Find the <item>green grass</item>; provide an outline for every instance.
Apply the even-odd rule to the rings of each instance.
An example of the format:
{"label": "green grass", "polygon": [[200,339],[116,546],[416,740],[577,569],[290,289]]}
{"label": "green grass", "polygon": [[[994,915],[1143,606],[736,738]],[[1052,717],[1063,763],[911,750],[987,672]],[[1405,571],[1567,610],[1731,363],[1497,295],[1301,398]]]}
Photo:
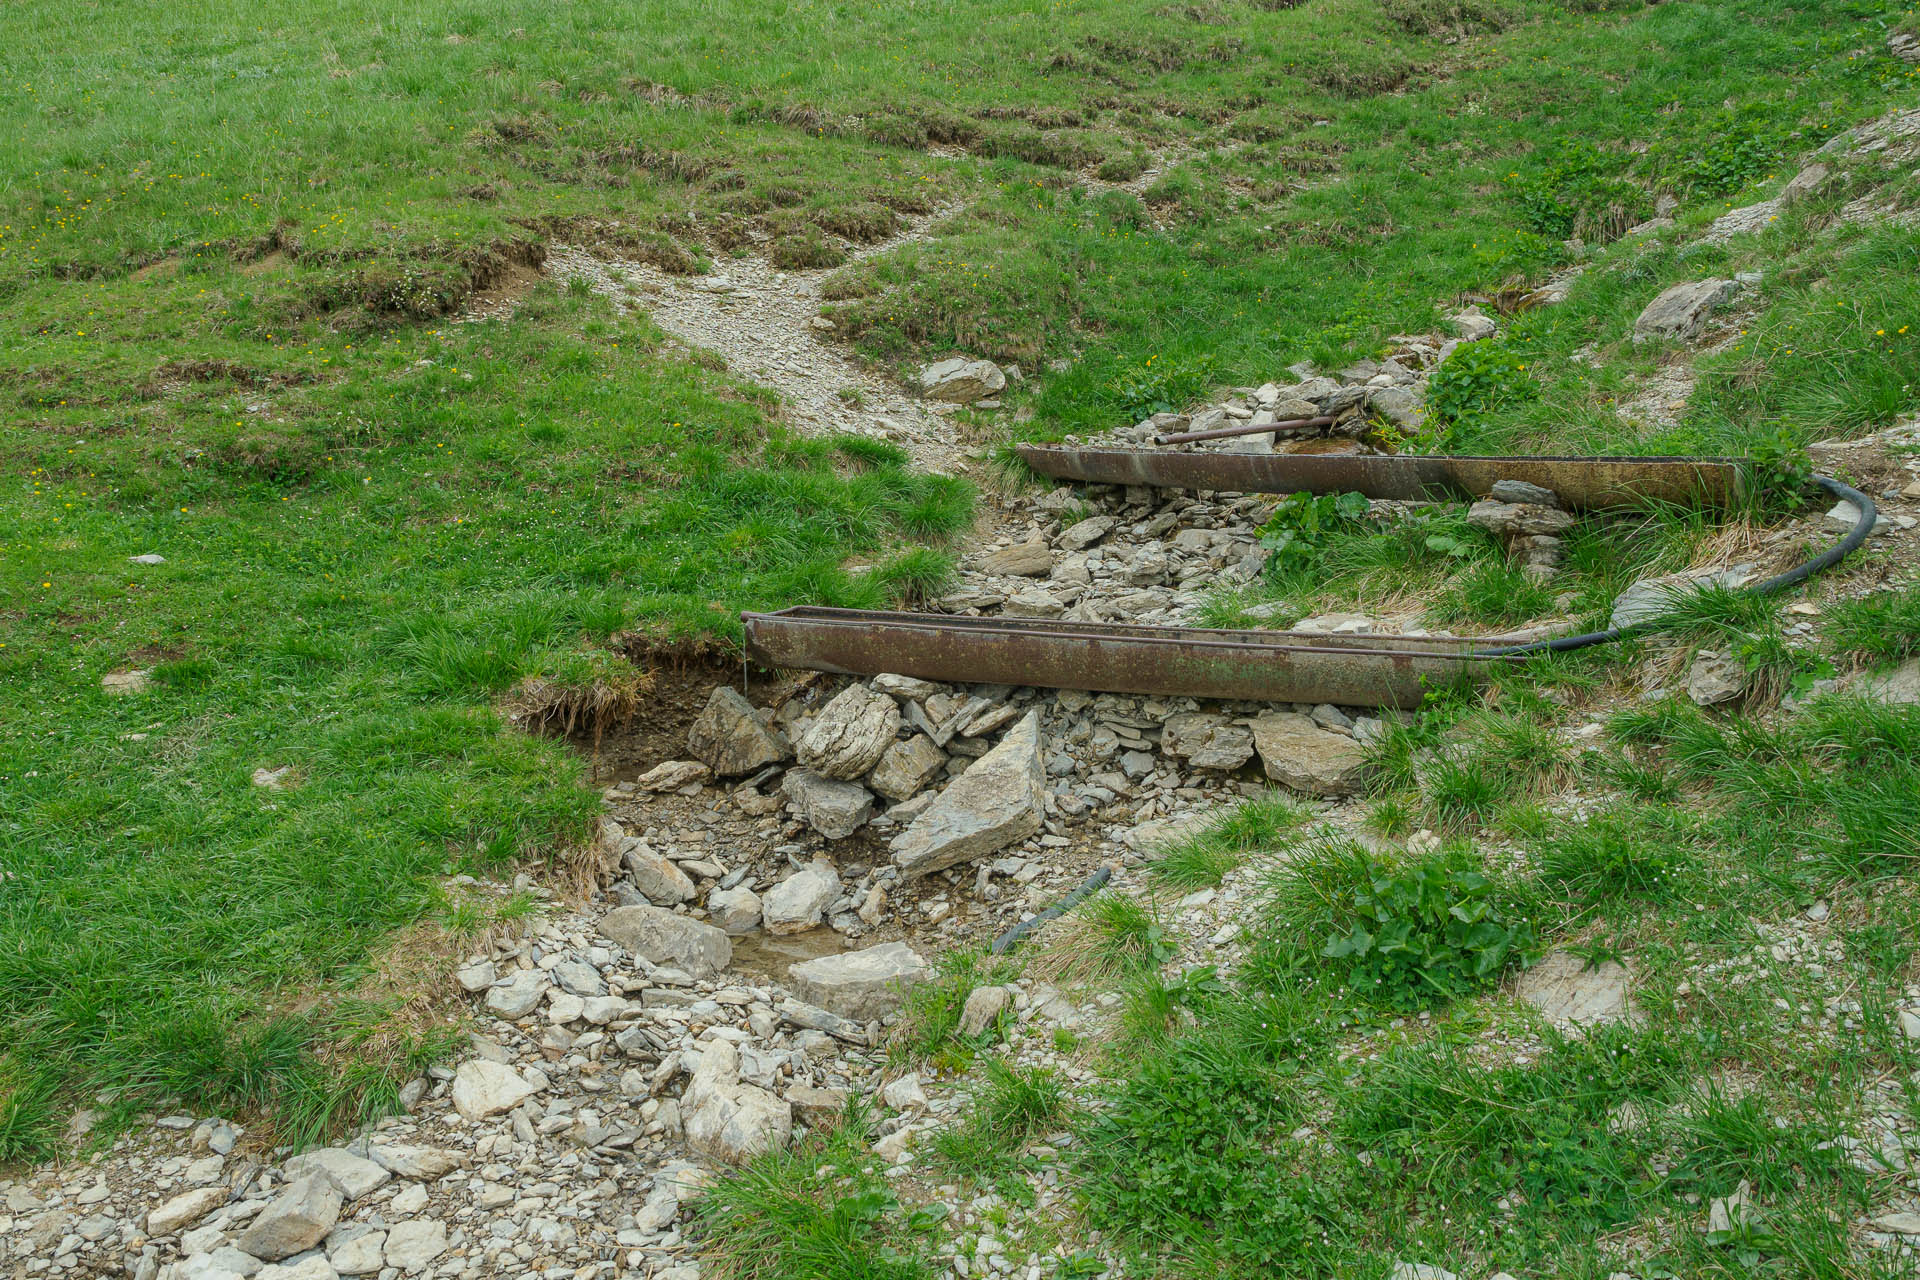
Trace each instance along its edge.
{"label": "green grass", "polygon": [[[374,1037],[378,1011],[343,1012],[372,952],[400,926],[443,913],[436,877],[558,859],[588,830],[595,803],[576,754],[509,729],[499,705],[526,678],[546,679],[580,705],[621,695],[606,656],[618,631],[697,643],[734,636],[741,607],[911,602],[939,592],[972,509],[966,483],[910,473],[890,447],[795,436],[774,401],[576,290],[533,289],[510,322],[451,323],[476,292],[519,280],[554,243],[582,243],[689,273],[762,248],[776,263],[826,265],[939,209],[931,236],[845,269],[829,286],[841,329],[884,368],[962,349],[1020,363],[1032,378],[1009,395],[1036,436],[1093,427],[1224,384],[1258,384],[1301,357],[1334,364],[1436,323],[1443,306],[1568,262],[1567,234],[1599,245],[1658,188],[1678,195],[1685,226],[1778,188],[1795,153],[1903,98],[1911,73],[1860,32],[1903,11],[1879,0],[1715,0],[1651,7],[1538,0],[1317,0],[1304,4],[956,0],[947,6],[622,0],[595,8],[271,0],[225,14],[138,0],[95,10],[31,0],[0,10],[0,303],[11,339],[0,361],[0,529],[0,1160],[45,1154],[66,1110],[105,1089],[129,1112],[151,1100],[277,1110],[301,1133],[380,1102],[412,1046],[327,1068],[316,1051]],[[1863,431],[1916,405],[1910,233],[1844,231],[1850,252],[1827,260],[1814,232],[1849,188],[1824,195],[1750,244],[1607,255],[1561,307],[1515,319],[1503,341],[1531,393],[1475,401],[1447,429],[1459,447],[1744,452],[1757,441]],[[1657,356],[1626,345],[1633,315],[1667,283],[1762,265],[1769,270],[1746,338],[1713,358],[1680,428],[1648,432],[1613,413],[1616,395]],[[1447,616],[1495,626],[1545,608],[1486,547],[1460,558],[1412,538],[1348,546],[1347,581],[1416,590],[1451,580]],[[1573,540],[1582,610],[1598,609],[1631,537]],[[1864,798],[1774,780],[1840,825],[1865,822]],[[1822,837],[1825,864],[1883,867],[1903,854],[1885,829],[1853,853]],[[1151,956],[1153,925],[1116,917],[1101,926],[1124,951]],[[102,673],[152,668],[148,693],[107,697]],[[1465,777],[1450,808],[1479,821],[1497,799]],[[1197,884],[1225,869],[1233,835],[1181,872]],[[264,794],[251,770],[292,764],[301,785]],[[1088,183],[1143,173],[1151,156],[1163,167],[1136,195]],[[1610,357],[1603,370],[1570,358],[1588,344]]]}
{"label": "green grass", "polygon": [[906,995],[902,1016],[890,1042],[890,1050],[903,1061],[918,1065],[932,1063],[948,1067],[964,1067],[977,1049],[1000,1039],[1001,1025],[988,1026],[977,1038],[963,1037],[960,1028],[966,1000],[976,987],[1004,982],[1018,973],[1015,962],[982,951],[952,950],[935,957],[935,976],[914,986]]}
{"label": "green grass", "polygon": [[1537,849],[1537,863],[1543,878],[1586,900],[1633,896],[1661,900],[1700,886],[1675,880],[1697,866],[1697,850],[1690,847],[1689,823],[1669,809],[1626,805],[1596,814],[1582,823],[1558,823]]}
{"label": "green grass", "polygon": [[1276,792],[1239,805],[1210,823],[1207,827],[1168,846],[1149,866],[1149,874],[1168,888],[1184,892],[1219,886],[1227,874],[1238,867],[1250,852],[1276,852],[1286,839],[1309,821],[1310,816],[1286,795]]}
{"label": "green grass", "polygon": [[934,1274],[925,1237],[945,1213],[903,1209],[867,1148],[873,1136],[867,1116],[855,1110],[829,1135],[808,1138],[793,1150],[770,1152],[718,1180],[700,1199],[697,1230],[710,1251],[702,1270],[728,1277],[763,1277],[776,1280],[929,1280]]}
{"label": "green grass", "polygon": [[1299,1070],[1321,1053],[1330,1029],[1308,1001],[1260,999],[1225,1008],[1206,1030],[1182,1038],[1167,1050],[1149,1055],[1084,1124],[1074,1167],[1089,1225],[1190,1265],[1190,1274],[1308,1274],[1324,1260],[1316,1212],[1324,1207],[1314,1181],[1300,1166],[1301,1146],[1284,1136],[1284,1127],[1299,1114]]}
{"label": "green grass", "polygon": [[1109,981],[1158,966],[1166,957],[1167,943],[1164,929],[1153,907],[1117,889],[1103,889],[1078,907],[1073,917],[1081,933],[1071,944],[1077,974],[1089,982]]}
{"label": "green grass", "polygon": [[[1914,1055],[1877,1007],[1907,985],[1912,960],[1909,838],[1855,826],[1869,804],[1905,830],[1916,713],[1827,699],[1783,725],[1714,720],[1684,704],[1652,704],[1614,718],[1612,734],[1647,764],[1673,771],[1687,790],[1657,803],[1626,800],[1579,822],[1534,809],[1522,827],[1529,853],[1490,886],[1496,919],[1525,920],[1551,944],[1597,960],[1627,956],[1635,967],[1640,1021],[1570,1036],[1521,1026],[1490,986],[1421,986],[1422,1023],[1410,1026],[1406,1002],[1367,988],[1351,949],[1327,946],[1358,926],[1384,933],[1381,903],[1407,905],[1381,885],[1415,870],[1485,869],[1476,852],[1459,840],[1420,858],[1384,859],[1346,840],[1305,840],[1275,869],[1249,921],[1255,947],[1230,980],[1190,985],[1156,1038],[1132,1035],[1103,1105],[1084,1118],[1074,1168],[1085,1214],[1143,1268],[1175,1275],[1376,1275],[1380,1258],[1441,1265],[1461,1273],[1604,1275],[1638,1265],[1651,1274],[1891,1276],[1891,1261],[1848,1242],[1835,1228],[1877,1202],[1872,1179],[1847,1162],[1832,1137],[1860,1131],[1857,1109],[1880,1072],[1904,1070]],[[1813,896],[1853,901],[1870,905],[1825,968],[1748,958]],[[1856,1030],[1809,1028],[1796,1015],[1854,989],[1869,1007]],[[1705,1233],[1706,1202],[1750,1185],[1755,1208],[1730,1234]],[[1469,702],[1444,717],[1466,725],[1493,714]],[[1694,969],[1712,961],[1752,977],[1704,979]],[[1527,760],[1524,731],[1489,749]],[[1414,954],[1441,956],[1416,931]]]}
{"label": "green grass", "polygon": [[1824,891],[1839,882],[1907,875],[1920,859],[1920,769],[1915,752],[1920,746],[1920,717],[1910,708],[1828,697],[1774,732],[1759,729],[1749,720],[1721,726],[1689,708],[1675,707],[1661,719],[1619,725],[1662,750],[1665,764],[1682,777],[1707,786],[1707,827],[1716,841],[1763,874],[1787,884]]}
{"label": "green grass", "polygon": [[[311,370],[263,422],[230,380],[108,396],[85,432],[14,432],[6,444],[21,481],[4,498],[17,523],[0,558],[5,594],[0,771],[7,797],[0,1049],[19,1100],[83,1084],[137,1099],[173,1095],[207,1106],[349,1107],[304,1048],[337,1039],[312,1018],[275,1013],[281,994],[319,982],[350,988],[363,956],[388,930],[436,910],[435,876],[557,859],[583,838],[598,807],[577,754],[510,730],[494,701],[526,676],[605,685],[604,648],[615,631],[652,626],[662,636],[733,632],[738,609],[809,599],[872,605],[898,598],[911,575],[851,574],[839,567],[850,548],[877,552],[953,529],[969,510],[963,484],[907,473],[891,456],[837,470],[832,442],[792,442],[726,379],[652,355],[658,337],[644,322],[612,320],[592,302],[543,293],[512,322],[395,332],[375,346],[315,335],[311,351],[277,353],[276,368]],[[98,687],[105,671],[151,666],[152,689],[117,699]],[[293,764],[300,785],[268,794],[248,782],[253,769]],[[50,1129],[10,1123],[7,1155],[33,1153]],[[128,565],[146,551],[165,555],[164,566]]]}
{"label": "green grass", "polygon": [[1836,649],[1844,656],[1866,663],[1900,662],[1920,652],[1920,588],[1908,587],[1899,591],[1880,592],[1841,602],[1832,607],[1827,633]]}
{"label": "green grass", "polygon": [[1071,1105],[1060,1077],[1048,1068],[1023,1069],[995,1057],[985,1061],[979,1088],[960,1124],[940,1130],[933,1138],[934,1153],[953,1174],[978,1182],[988,1182],[1011,1169],[1020,1148],[1029,1140],[1061,1125],[1068,1117]]}

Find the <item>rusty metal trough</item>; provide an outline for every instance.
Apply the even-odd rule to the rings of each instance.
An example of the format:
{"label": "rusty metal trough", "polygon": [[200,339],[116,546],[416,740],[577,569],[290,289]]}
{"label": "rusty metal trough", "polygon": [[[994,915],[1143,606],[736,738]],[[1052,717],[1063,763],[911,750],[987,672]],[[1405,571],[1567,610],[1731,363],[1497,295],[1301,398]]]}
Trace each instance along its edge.
{"label": "rusty metal trough", "polygon": [[1720,507],[1731,505],[1741,493],[1741,469],[1729,459],[1688,457],[1359,456],[1260,454],[1133,449],[1064,448],[1022,445],[1017,452],[1035,470],[1050,477],[1077,482],[1238,492],[1315,493],[1357,492],[1371,498],[1418,500],[1485,497],[1497,479],[1526,481],[1554,491],[1569,508],[1584,509],[1640,505],[1651,502]]}
{"label": "rusty metal trough", "polygon": [[1486,640],[1448,639],[1093,624],[1047,620],[968,617],[797,606],[772,613],[744,613],[748,659],[769,666],[865,675],[891,673],[947,682],[969,682],[1271,702],[1330,702],[1337,705],[1417,707],[1428,690],[1484,669],[1487,660],[1471,656]]}
{"label": "rusty metal trough", "polygon": [[[1417,707],[1431,688],[1484,673],[1489,664],[1519,661],[1518,653],[1497,653],[1502,638],[1453,639],[1139,626],[802,607],[743,615],[749,658],[764,665],[862,675],[892,673],[954,683],[972,682],[1268,702],[1330,702],[1337,705]],[[1522,480],[1551,490],[1570,508],[1587,509],[1669,503],[1724,508],[1740,496],[1743,473],[1728,459],[1680,457],[1633,458],[1285,455],[1021,446],[1019,454],[1042,475],[1089,483],[1242,492],[1361,493],[1371,498],[1430,500],[1484,497],[1497,480]],[[1607,633],[1550,642],[1572,648],[1616,635]]]}

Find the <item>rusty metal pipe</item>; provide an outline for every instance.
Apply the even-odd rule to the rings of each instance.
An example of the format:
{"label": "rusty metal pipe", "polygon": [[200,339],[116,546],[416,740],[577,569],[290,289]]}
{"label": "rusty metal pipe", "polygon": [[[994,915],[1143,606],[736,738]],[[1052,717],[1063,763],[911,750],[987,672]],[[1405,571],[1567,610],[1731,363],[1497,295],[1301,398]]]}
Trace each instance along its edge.
{"label": "rusty metal pipe", "polygon": [[1359,493],[1374,499],[1429,500],[1485,497],[1497,479],[1523,480],[1553,490],[1570,508],[1585,509],[1641,505],[1650,501],[1717,507],[1732,506],[1742,491],[1741,469],[1731,459],[1691,457],[1525,457],[1422,455],[1363,456],[1246,454],[1144,449],[1076,449],[1021,445],[1018,454],[1040,474],[1076,482],[1249,493]]}
{"label": "rusty metal pipe", "polygon": [[1157,627],[799,607],[772,613],[743,613],[749,659],[764,665],[858,675],[891,673],[951,683],[971,682],[1266,702],[1330,702],[1336,705],[1418,707],[1429,689],[1485,668],[1473,651],[1486,640]]}
{"label": "rusty metal pipe", "polygon": [[1283,432],[1311,429],[1333,425],[1336,420],[1331,414],[1305,418],[1281,420],[1261,425],[1246,424],[1203,431],[1154,435],[1153,442],[1157,445],[1170,445],[1269,433],[1277,435]]}

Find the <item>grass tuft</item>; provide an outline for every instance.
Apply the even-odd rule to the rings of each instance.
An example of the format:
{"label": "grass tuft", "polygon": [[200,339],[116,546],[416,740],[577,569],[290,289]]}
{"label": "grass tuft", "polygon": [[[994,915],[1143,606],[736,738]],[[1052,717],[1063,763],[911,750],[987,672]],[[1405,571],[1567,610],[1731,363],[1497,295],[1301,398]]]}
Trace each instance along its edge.
{"label": "grass tuft", "polygon": [[867,1149],[873,1137],[871,1118],[856,1107],[828,1134],[811,1136],[790,1151],[776,1151],[758,1157],[715,1182],[699,1200],[698,1232],[705,1249],[704,1274],[762,1280],[931,1280],[926,1233],[945,1213],[905,1210]]}
{"label": "grass tuft", "polygon": [[1240,866],[1249,852],[1276,852],[1287,838],[1310,820],[1309,815],[1287,796],[1277,792],[1250,800],[1209,824],[1204,830],[1172,843],[1149,866],[1149,875],[1168,888],[1183,892],[1219,886],[1228,873]]}
{"label": "grass tuft", "polygon": [[1898,663],[1920,653],[1920,587],[1909,587],[1901,591],[1877,592],[1838,603],[1831,608],[1826,634],[1839,653],[1859,663]]}

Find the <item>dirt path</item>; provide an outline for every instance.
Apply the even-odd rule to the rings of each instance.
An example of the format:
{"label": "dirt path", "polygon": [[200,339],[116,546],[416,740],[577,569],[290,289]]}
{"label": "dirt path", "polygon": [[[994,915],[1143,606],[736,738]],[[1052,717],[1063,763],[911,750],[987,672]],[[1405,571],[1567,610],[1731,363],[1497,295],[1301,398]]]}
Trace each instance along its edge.
{"label": "dirt path", "polygon": [[[644,262],[601,258],[575,246],[556,246],[547,257],[546,270],[558,280],[583,280],[623,311],[641,310],[675,338],[722,355],[731,371],[779,392],[794,423],[810,433],[845,432],[891,440],[906,448],[919,469],[951,473],[963,468],[964,458],[950,422],[929,403],[913,398],[889,377],[852,359],[832,339],[832,327],[820,318],[823,284],[838,268],[782,270],[758,255],[729,260],[716,272],[703,276],[675,276]],[[915,217],[899,235],[851,250],[848,263],[857,263],[929,237],[930,229],[953,209]]]}

